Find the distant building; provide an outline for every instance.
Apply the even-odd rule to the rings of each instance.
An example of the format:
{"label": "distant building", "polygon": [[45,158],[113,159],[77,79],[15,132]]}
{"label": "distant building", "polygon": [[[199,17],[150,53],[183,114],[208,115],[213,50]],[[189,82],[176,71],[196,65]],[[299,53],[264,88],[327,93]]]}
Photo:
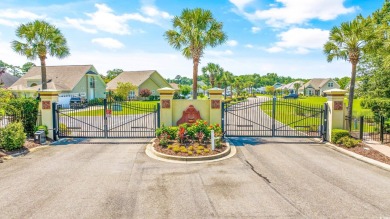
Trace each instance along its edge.
{"label": "distant building", "polygon": [[298,92],[299,94],[303,94],[307,96],[323,96],[324,94],[323,92],[327,90],[334,89],[339,89],[340,87],[338,83],[332,79],[330,78],[318,78],[316,79],[312,79],[299,88]]}
{"label": "distant building", "polygon": [[297,89],[295,88],[295,84],[299,84],[299,88],[300,87],[304,85],[304,82],[302,81],[295,81],[293,82],[292,82],[288,84],[282,86],[278,88],[278,90],[282,90],[283,91],[288,90],[289,93],[293,94],[297,94]]}

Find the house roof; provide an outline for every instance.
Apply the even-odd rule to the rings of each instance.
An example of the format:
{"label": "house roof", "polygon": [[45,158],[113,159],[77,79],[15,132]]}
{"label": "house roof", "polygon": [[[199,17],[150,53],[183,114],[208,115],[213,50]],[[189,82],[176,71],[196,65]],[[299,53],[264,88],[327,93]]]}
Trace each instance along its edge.
{"label": "house roof", "polygon": [[331,78],[314,78],[316,79],[312,79],[298,89],[304,89],[304,87],[308,87],[310,85],[314,88],[316,89],[320,88],[326,84],[330,79],[331,81]]}
{"label": "house roof", "polygon": [[144,71],[125,71],[120,74],[115,78],[108,83],[107,86],[107,90],[115,90],[117,87],[118,82],[129,82],[134,85],[138,87],[148,79],[155,73],[156,73],[163,79],[158,73],[156,70],[146,70]]}
{"label": "house roof", "polygon": [[296,83],[300,84],[301,87],[304,83],[303,81],[295,81],[293,82],[292,82],[288,84],[282,86],[277,89],[280,89],[282,90],[286,89],[290,90],[295,89],[294,86],[294,84],[298,84]]}
{"label": "house roof", "polygon": [[3,72],[0,76],[0,83],[4,85],[2,86],[5,88],[7,88],[14,84],[19,78],[10,74],[6,72]]}
{"label": "house roof", "polygon": [[[65,66],[46,66],[47,84],[48,89],[53,89],[61,91],[69,91],[73,89],[77,85],[84,75],[94,68],[92,65],[69,65]],[[36,91],[41,89],[41,85],[30,87],[27,86],[27,82],[31,80],[41,80],[41,66],[34,66],[22,77],[13,84],[10,88],[12,90],[19,90]]]}
{"label": "house roof", "polygon": [[176,90],[180,90],[179,85],[180,84],[173,83],[169,83],[172,88]]}

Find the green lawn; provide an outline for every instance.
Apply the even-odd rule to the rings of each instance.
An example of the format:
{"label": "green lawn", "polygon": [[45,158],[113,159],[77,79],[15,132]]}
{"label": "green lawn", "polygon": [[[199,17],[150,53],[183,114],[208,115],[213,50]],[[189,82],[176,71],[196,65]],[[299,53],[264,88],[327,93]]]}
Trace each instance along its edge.
{"label": "green lawn", "polygon": [[[126,115],[143,114],[153,112],[155,108],[156,109],[158,101],[130,101],[126,102],[122,102],[121,105],[122,110],[118,111],[115,111],[115,106],[108,103],[107,109],[112,109],[112,115]],[[76,111],[70,112],[68,112],[64,113],[70,116],[102,116],[104,115],[104,111],[103,106],[99,107],[99,109],[93,109],[98,107],[93,105],[92,109],[82,109]]]}
{"label": "green lawn", "polygon": [[[322,101],[316,100],[308,98],[302,101],[300,100],[290,100],[278,99],[278,103],[276,107],[275,118],[276,120],[293,128],[297,130],[306,131],[317,131],[319,126],[321,125],[322,116],[321,113],[321,107],[323,104],[319,103]],[[272,116],[272,101],[267,101],[260,106],[261,108],[267,115]]]}
{"label": "green lawn", "polygon": [[[281,98],[277,99],[280,104],[277,105],[276,115],[276,120],[282,123],[287,124],[291,127],[298,126],[312,126],[314,130],[314,128],[320,124],[320,114],[317,115],[304,107],[319,107],[323,106],[327,99],[326,97],[301,97],[298,99],[293,99],[285,100]],[[361,99],[354,99],[353,108],[353,114],[355,117],[364,116],[372,116],[372,113],[370,109],[363,109],[360,105]],[[261,109],[270,116],[272,116],[272,101],[269,101],[261,106]],[[302,109],[298,110],[297,107],[292,106],[287,103],[291,103],[299,105]],[[348,99],[345,97],[344,101],[347,106],[348,103]]]}

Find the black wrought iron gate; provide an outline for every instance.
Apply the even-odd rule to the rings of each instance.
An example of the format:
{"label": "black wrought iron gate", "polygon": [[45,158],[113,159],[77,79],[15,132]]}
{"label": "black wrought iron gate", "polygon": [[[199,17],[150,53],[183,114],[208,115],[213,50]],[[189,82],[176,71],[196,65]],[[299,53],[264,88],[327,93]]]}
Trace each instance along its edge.
{"label": "black wrought iron gate", "polygon": [[159,126],[159,104],[135,101],[109,101],[105,100],[90,103],[86,106],[81,106],[74,105],[63,108],[54,105],[55,115],[56,119],[54,121],[58,137],[104,138],[145,138],[154,137],[156,128]]}
{"label": "black wrought iron gate", "polygon": [[311,137],[324,138],[326,135],[326,106],[305,103],[294,99],[279,99],[276,97],[271,98],[267,97],[260,97],[258,98],[249,98],[248,100],[234,104],[223,104],[223,123],[224,133],[226,137],[301,137]]}

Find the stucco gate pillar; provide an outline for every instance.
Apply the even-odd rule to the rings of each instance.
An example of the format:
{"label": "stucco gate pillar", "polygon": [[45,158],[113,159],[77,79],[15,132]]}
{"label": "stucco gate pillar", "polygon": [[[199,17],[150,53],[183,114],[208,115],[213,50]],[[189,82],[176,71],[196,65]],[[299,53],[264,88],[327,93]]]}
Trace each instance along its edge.
{"label": "stucco gate pillar", "polygon": [[175,90],[171,88],[166,87],[156,90],[159,92],[160,96],[160,124],[163,125],[163,124],[166,126],[172,126],[172,119],[173,113],[172,106],[172,102],[175,91]]}
{"label": "stucco gate pillar", "polygon": [[336,89],[331,89],[323,92],[327,95],[328,113],[327,117],[328,116],[327,140],[331,142],[331,135],[332,129],[344,129],[345,111],[344,97],[347,92],[346,90]]}
{"label": "stucco gate pillar", "polygon": [[208,90],[210,97],[210,124],[217,124],[221,125],[222,114],[221,107],[221,103],[223,90],[218,88],[213,88]]}
{"label": "stucco gate pillar", "polygon": [[53,124],[53,120],[55,116],[56,115],[53,115],[52,103],[56,102],[57,104],[58,100],[58,94],[61,92],[54,90],[43,90],[45,91],[40,91],[38,92],[40,96],[41,101],[40,104],[40,108],[42,121],[42,125],[46,125],[48,128],[48,137],[52,139],[54,139],[54,133],[55,135]]}

